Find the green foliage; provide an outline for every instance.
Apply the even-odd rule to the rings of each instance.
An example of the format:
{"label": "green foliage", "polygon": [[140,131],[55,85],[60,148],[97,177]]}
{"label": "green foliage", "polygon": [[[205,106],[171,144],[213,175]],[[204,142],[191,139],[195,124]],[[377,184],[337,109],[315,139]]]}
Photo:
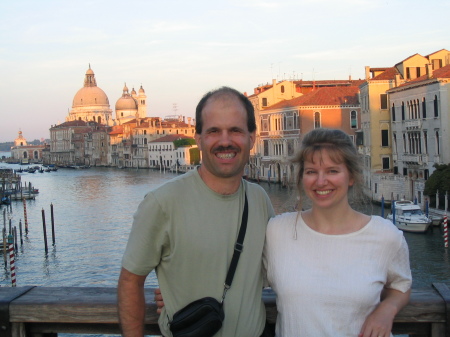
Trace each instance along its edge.
{"label": "green foliage", "polygon": [[438,189],[440,193],[445,193],[446,191],[450,191],[450,164],[445,164],[441,165],[435,164],[434,166],[436,169],[426,182],[425,185],[424,194],[430,196],[435,195]]}
{"label": "green foliage", "polygon": [[190,164],[193,165],[199,165],[200,163],[200,152],[198,148],[192,148],[189,150],[190,154]]}
{"label": "green foliage", "polygon": [[173,143],[176,148],[181,147],[196,145],[195,139],[189,139],[184,138],[176,140]]}

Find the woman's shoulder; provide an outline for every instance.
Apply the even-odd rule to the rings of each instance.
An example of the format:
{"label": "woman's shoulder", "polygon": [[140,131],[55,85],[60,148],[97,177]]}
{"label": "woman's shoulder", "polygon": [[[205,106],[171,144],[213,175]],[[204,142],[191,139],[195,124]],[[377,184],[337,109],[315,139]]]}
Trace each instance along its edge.
{"label": "woman's shoulder", "polygon": [[276,215],[269,220],[269,225],[271,226],[275,226],[283,224],[292,224],[293,221],[296,221],[299,214],[298,212],[285,212],[287,213],[283,213]]}
{"label": "woman's shoulder", "polygon": [[394,225],[390,220],[383,218],[380,216],[372,216],[371,221],[372,224],[371,228],[376,231],[385,233],[385,235],[390,236],[394,238],[398,238],[403,236],[403,232]]}

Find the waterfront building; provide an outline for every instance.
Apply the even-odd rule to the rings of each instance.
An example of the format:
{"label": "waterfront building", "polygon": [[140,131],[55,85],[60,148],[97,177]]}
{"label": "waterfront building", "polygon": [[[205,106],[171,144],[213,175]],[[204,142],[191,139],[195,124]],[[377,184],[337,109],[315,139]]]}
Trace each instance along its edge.
{"label": "waterfront building", "polygon": [[[310,86],[299,86],[297,92],[302,94],[292,99],[282,100],[270,106],[258,109],[257,119],[258,135],[255,153],[251,156],[249,165],[246,169],[245,175],[253,179],[260,179],[280,183],[284,185],[293,184],[295,180],[295,170],[290,160],[298,149],[301,141],[301,136],[313,129],[319,127],[338,128],[343,130],[353,138],[356,143],[356,134],[360,129],[360,117],[359,88],[351,82],[341,81],[347,83],[335,86],[325,85],[316,88],[312,82]],[[250,97],[252,102],[259,101],[253,97]]]}
{"label": "waterfront building", "polygon": [[47,145],[36,145],[28,144],[26,139],[23,136],[22,131],[18,131],[18,137],[14,141],[14,146],[11,147],[11,157],[13,161],[23,163],[21,164],[37,163],[41,163],[43,160],[43,152]]}
{"label": "waterfront building", "polygon": [[50,145],[49,158],[45,162],[62,166],[83,165],[97,165],[102,166],[107,165],[108,151],[108,143],[107,136],[110,130],[108,126],[92,121],[74,120],[50,127]]}
{"label": "waterfront building", "polygon": [[392,188],[395,183],[402,184],[404,179],[393,174],[391,127],[388,99],[386,91],[398,85],[399,79],[399,72],[395,67],[387,68],[372,68],[367,66],[365,69],[366,77],[365,81],[360,87],[361,111],[361,121],[362,135],[361,140],[358,144],[358,148],[361,155],[364,167],[364,181],[367,188],[367,192],[373,200],[381,202],[382,197],[391,200]]}
{"label": "waterfront building", "polygon": [[[363,136],[359,148],[363,157],[365,181],[369,196],[375,201],[381,201],[383,196],[386,200],[406,198],[412,200],[416,199],[423,206],[424,202],[423,193],[425,182],[434,169],[433,165],[439,161],[448,162],[449,151],[448,140],[442,140],[442,130],[448,130],[448,124],[444,126],[448,117],[449,102],[445,87],[445,70],[439,70],[449,63],[449,52],[444,49],[426,56],[415,54],[389,68],[376,68],[366,67],[366,82],[361,85],[362,126]],[[429,151],[433,151],[437,147],[442,152],[435,158],[430,158]],[[433,110],[436,103],[441,112],[440,116],[433,116]],[[436,76],[432,75],[437,70]]]}
{"label": "waterfront building", "polygon": [[149,167],[162,169],[177,170],[183,166],[189,166],[195,164],[199,164],[200,157],[200,153],[195,142],[194,138],[181,134],[170,134],[149,142],[148,148],[149,156]]}
{"label": "waterfront building", "polygon": [[151,167],[149,164],[149,143],[154,140],[162,137],[166,135],[183,135],[193,137],[195,133],[195,125],[191,123],[191,118],[188,118],[188,123],[185,122],[185,117],[181,116],[168,116],[164,119],[157,117],[150,117],[134,119],[128,121],[119,126],[115,126],[110,133],[111,157],[110,162],[112,166],[124,167],[145,168]]}
{"label": "waterfront building", "polygon": [[421,76],[415,76],[397,87],[387,91],[391,108],[392,142],[394,165],[394,174],[403,177],[405,182],[400,185],[401,189],[395,197],[403,196],[411,200],[417,198],[420,204],[424,203],[423,193],[426,181],[435,169],[434,164],[450,164],[450,52],[442,50],[426,57],[425,72],[421,71]]}

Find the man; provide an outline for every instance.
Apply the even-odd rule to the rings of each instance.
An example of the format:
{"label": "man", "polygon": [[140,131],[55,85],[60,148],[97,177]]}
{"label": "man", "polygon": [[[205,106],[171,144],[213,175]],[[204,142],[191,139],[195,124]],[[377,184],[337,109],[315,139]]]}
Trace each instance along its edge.
{"label": "man", "polygon": [[196,111],[196,142],[202,154],[202,165],[197,169],[171,180],[148,194],[140,205],[135,215],[130,237],[122,263],[122,269],[118,286],[119,316],[124,337],[143,336],[145,310],[144,285],[146,277],[152,270],[156,269],[159,284],[164,300],[164,307],[158,323],[164,336],[171,336],[169,325],[174,313],[197,299],[208,296],[221,300],[224,283],[241,223],[245,194],[247,195],[249,206],[248,222],[243,251],[240,257],[232,285],[228,291],[224,303],[225,318],[221,330],[214,336],[221,337],[258,337],[263,333],[265,322],[265,309],[261,299],[263,283],[262,270],[262,253],[267,222],[274,214],[269,198],[261,187],[243,180],[242,174],[255,140],[256,127],[253,107],[246,97],[234,89],[223,87],[205,95],[198,104]]}

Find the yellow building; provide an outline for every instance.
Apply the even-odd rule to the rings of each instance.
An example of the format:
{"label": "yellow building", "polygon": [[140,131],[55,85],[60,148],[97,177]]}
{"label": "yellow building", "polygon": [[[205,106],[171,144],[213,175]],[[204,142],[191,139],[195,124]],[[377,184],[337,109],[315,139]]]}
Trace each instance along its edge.
{"label": "yellow building", "polygon": [[[381,201],[383,196],[388,202],[392,199],[407,198],[412,200],[418,198],[419,203],[423,202],[422,194],[425,181],[432,170],[430,166],[434,163],[424,163],[423,158],[416,155],[424,150],[425,144],[441,143],[440,137],[430,136],[435,134],[437,125],[430,122],[436,118],[424,112],[431,109],[434,99],[439,100],[417,89],[413,91],[411,87],[432,89],[426,82],[426,77],[449,63],[450,55],[447,50],[443,49],[426,56],[415,54],[389,68],[374,68],[366,67],[366,82],[360,86],[361,95],[362,127],[363,137],[359,149],[363,157],[365,181],[369,196],[376,201]],[[441,110],[448,111],[448,101],[444,96],[439,98]]]}

